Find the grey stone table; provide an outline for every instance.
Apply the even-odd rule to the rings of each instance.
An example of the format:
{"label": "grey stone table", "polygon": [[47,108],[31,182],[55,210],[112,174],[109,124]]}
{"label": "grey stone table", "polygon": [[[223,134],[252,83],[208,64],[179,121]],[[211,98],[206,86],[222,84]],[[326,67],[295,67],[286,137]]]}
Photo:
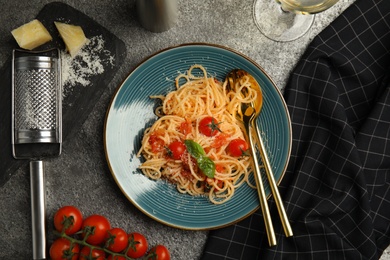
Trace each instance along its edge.
{"label": "grey stone table", "polygon": [[[208,231],[185,231],[166,226],[151,219],[134,207],[121,192],[110,174],[104,155],[103,138],[103,128],[106,109],[115,90],[133,68],[146,57],[162,49],[178,44],[194,42],[204,42],[223,45],[234,49],[248,56],[260,64],[273,78],[279,87],[283,89],[290,72],[310,41],[337,16],[354,1],[342,0],[330,9],[316,16],[314,24],[308,34],[298,40],[287,43],[276,43],[263,36],[256,27],[252,15],[253,0],[215,0],[207,1],[179,0],[179,18],[177,24],[171,29],[162,33],[152,33],[141,27],[137,20],[134,0],[65,0],[64,2],[74,7],[92,18],[125,42],[128,51],[123,65],[104,92],[85,123],[79,127],[76,137],[64,141],[62,156],[46,161],[46,182],[48,241],[52,240],[53,227],[52,222],[54,212],[60,207],[66,205],[77,205],[87,215],[94,213],[102,214],[109,218],[113,226],[121,227],[129,231],[137,231],[145,234],[151,244],[163,243],[170,249],[173,260],[199,259],[207,237]],[[0,259],[31,259],[32,254],[31,237],[30,188],[28,169],[22,166],[6,184],[0,187]],[[0,66],[4,65],[11,53],[10,44],[12,40],[11,30],[33,19],[49,0],[27,0],[9,1],[1,0],[0,31]],[[0,111],[7,114],[10,111]]]}

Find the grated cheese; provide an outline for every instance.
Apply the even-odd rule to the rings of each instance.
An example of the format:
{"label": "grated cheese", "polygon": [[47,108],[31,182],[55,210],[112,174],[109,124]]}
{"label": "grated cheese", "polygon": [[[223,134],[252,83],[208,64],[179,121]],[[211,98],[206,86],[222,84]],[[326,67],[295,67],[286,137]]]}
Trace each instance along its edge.
{"label": "grated cheese", "polygon": [[76,86],[81,86],[86,87],[92,84],[91,79],[94,76],[99,75],[104,73],[105,69],[109,66],[113,67],[114,65],[115,58],[109,50],[105,49],[105,42],[101,34],[91,38],[77,54],[73,59],[65,50],[61,52],[62,67],[63,97],[64,97],[70,94]]}

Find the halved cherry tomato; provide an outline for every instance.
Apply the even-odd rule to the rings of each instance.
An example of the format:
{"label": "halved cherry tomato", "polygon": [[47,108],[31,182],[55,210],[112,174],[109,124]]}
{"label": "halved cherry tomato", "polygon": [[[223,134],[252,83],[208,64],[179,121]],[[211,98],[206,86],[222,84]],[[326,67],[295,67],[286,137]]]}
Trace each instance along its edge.
{"label": "halved cherry tomato", "polygon": [[216,171],[217,172],[222,173],[225,169],[225,167],[224,166],[220,164],[217,164],[215,165],[216,169],[215,167]]}
{"label": "halved cherry tomato", "polygon": [[83,219],[81,211],[77,208],[73,206],[65,206],[57,210],[57,211],[54,216],[54,224],[55,228],[58,232],[62,232],[65,227],[66,229],[64,234],[71,235],[75,233],[81,229]]}
{"label": "halved cherry tomato", "polygon": [[105,252],[102,250],[94,248],[91,252],[91,248],[88,246],[84,246],[81,250],[79,254],[80,254],[78,260],[91,260],[89,259],[98,260],[105,260]]}
{"label": "halved cherry tomato", "polygon": [[80,249],[79,245],[75,243],[72,246],[71,243],[68,239],[64,238],[58,238],[58,239],[54,241],[50,248],[49,254],[51,260],[61,260],[65,259],[76,260],[78,259],[78,254]]}
{"label": "halved cherry tomato", "polygon": [[155,260],[170,260],[170,254],[168,250],[165,246],[161,245],[156,245],[158,246],[153,247],[148,253],[146,257],[146,259]]}
{"label": "halved cherry tomato", "polygon": [[148,248],[148,244],[146,239],[142,234],[135,232],[128,234],[129,243],[130,247],[127,252],[126,255],[132,258],[138,258],[144,255],[146,252]]}
{"label": "halved cherry tomato", "polygon": [[220,124],[214,117],[208,116],[210,117],[206,117],[200,120],[198,128],[201,134],[205,135],[209,137],[210,137],[214,136],[218,134],[218,132],[223,132],[219,129],[218,125]]}
{"label": "halved cherry tomato", "polygon": [[192,132],[192,124],[190,120],[188,119],[186,119],[186,121],[181,123],[179,130],[179,132],[186,136]]}
{"label": "halved cherry tomato", "polygon": [[248,143],[244,140],[239,138],[237,139],[233,139],[229,144],[227,148],[227,153],[232,156],[235,157],[239,157],[245,155],[245,154],[249,147]]}
{"label": "halved cherry tomato", "polygon": [[213,144],[212,142],[212,147],[217,148],[217,149],[229,143],[228,139],[230,135],[223,133],[220,134],[216,136],[215,137]]}
{"label": "halved cherry tomato", "polygon": [[164,150],[164,144],[165,146],[164,140],[163,140],[159,137],[160,135],[160,133],[152,133],[150,136],[148,141],[152,148],[152,152],[155,153],[156,153],[160,152]]}
{"label": "halved cherry tomato", "polygon": [[224,182],[221,180],[217,180],[217,188],[218,186],[217,190],[219,190],[223,188],[224,186]]}
{"label": "halved cherry tomato", "polygon": [[105,246],[110,250],[113,252],[120,252],[126,248],[128,244],[128,238],[127,234],[123,229],[119,228],[114,228],[107,231],[105,242]]}
{"label": "halved cherry tomato", "polygon": [[180,141],[173,141],[168,147],[168,156],[173,159],[178,160],[180,160],[181,157],[186,150],[186,147],[184,143]]}
{"label": "halved cherry tomato", "polygon": [[88,236],[86,242],[93,245],[98,245],[104,242],[105,236],[106,238],[107,231],[111,229],[111,227],[109,221],[103,216],[95,214],[88,217],[83,221],[82,227],[83,233],[82,232],[83,239],[87,234]]}

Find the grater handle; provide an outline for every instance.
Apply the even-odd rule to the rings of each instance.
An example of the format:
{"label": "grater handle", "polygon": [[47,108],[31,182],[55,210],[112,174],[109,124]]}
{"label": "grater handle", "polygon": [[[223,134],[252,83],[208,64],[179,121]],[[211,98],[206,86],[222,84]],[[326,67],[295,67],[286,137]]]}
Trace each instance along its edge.
{"label": "grater handle", "polygon": [[46,259],[46,243],[45,220],[45,196],[44,173],[44,165],[43,161],[30,161],[30,174],[31,196],[32,223],[32,231],[33,253],[33,259],[36,260]]}

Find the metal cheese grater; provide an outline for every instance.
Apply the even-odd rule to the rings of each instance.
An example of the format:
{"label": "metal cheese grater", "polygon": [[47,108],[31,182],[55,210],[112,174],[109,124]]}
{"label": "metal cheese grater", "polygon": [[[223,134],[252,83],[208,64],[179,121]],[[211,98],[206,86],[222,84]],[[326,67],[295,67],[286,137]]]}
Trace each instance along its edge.
{"label": "metal cheese grater", "polygon": [[62,111],[61,101],[62,97],[61,82],[61,70],[60,53],[58,49],[52,49],[52,50],[37,52],[18,50],[13,50],[12,69],[12,148],[13,156],[17,159],[30,159],[30,172],[31,194],[33,259],[46,259],[45,208],[44,167],[43,159],[49,157],[60,155],[62,143]]}

